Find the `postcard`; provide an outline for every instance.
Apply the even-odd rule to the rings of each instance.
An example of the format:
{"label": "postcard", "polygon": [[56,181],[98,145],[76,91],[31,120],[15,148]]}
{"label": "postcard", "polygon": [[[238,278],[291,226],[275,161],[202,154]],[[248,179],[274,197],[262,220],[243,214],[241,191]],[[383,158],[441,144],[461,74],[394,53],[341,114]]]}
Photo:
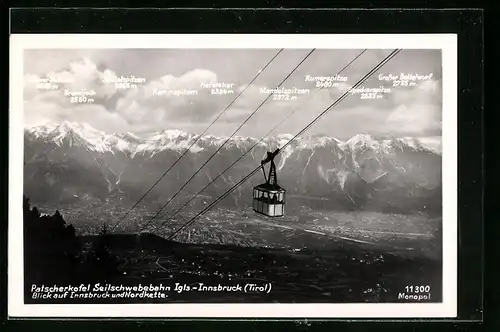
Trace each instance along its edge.
{"label": "postcard", "polygon": [[456,35],[423,34],[407,35],[90,35],[15,35],[11,36],[9,195],[8,310],[10,317],[213,318],[409,318],[456,317],[457,311],[457,48]]}

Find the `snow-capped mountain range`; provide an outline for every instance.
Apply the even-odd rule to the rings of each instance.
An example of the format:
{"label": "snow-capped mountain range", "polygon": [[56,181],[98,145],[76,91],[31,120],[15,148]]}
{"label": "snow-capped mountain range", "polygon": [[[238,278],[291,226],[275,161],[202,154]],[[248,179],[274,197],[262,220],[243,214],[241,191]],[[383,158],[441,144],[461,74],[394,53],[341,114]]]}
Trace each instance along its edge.
{"label": "snow-capped mountain range", "polygon": [[[82,145],[90,151],[104,153],[126,152],[134,155],[138,153],[143,154],[149,153],[154,154],[161,151],[168,150],[182,151],[190,147],[190,152],[198,152],[211,147],[222,145],[229,137],[206,135],[200,138],[199,135],[187,133],[179,130],[167,130],[139,136],[130,132],[109,134],[98,130],[85,123],[79,123],[66,121],[59,124],[47,124],[39,126],[26,127],[25,131],[37,139],[41,139],[52,142],[59,146],[64,144],[67,139],[70,144]],[[334,137],[321,136],[299,137],[292,146],[296,148],[308,148],[328,145],[332,142],[337,143],[339,148],[343,150],[348,149],[354,151],[367,148],[387,153],[396,148],[410,147],[415,149],[432,151],[438,153],[440,149],[436,149],[415,138],[408,137],[389,139],[378,141],[369,135],[359,134],[344,142]],[[267,146],[271,143],[281,146],[288,142],[294,136],[290,134],[281,134],[270,138],[260,139],[237,136],[231,137],[226,144],[229,148],[231,146],[243,147],[250,143],[256,143],[260,146]]]}
{"label": "snow-capped mountain range", "polygon": [[[69,199],[76,200],[91,196],[105,198],[115,197],[132,199],[143,194],[176,159],[189,148],[189,152],[151,194],[151,198],[167,197],[177,190],[214,152],[224,144],[215,158],[211,160],[185,190],[184,195],[194,194],[234,161],[248,151],[247,155],[205,192],[210,196],[218,195],[227,187],[233,184],[255,167],[268,151],[282,146],[292,138],[292,134],[282,134],[264,139],[238,136],[230,138],[211,135],[201,136],[177,130],[167,130],[150,134],[138,135],[129,132],[109,134],[98,130],[86,124],[64,122],[59,124],[47,124],[25,128],[25,192],[35,200],[56,201]],[[343,207],[350,205],[361,208],[383,204],[421,207],[429,205],[429,197],[433,199],[440,195],[441,177],[441,162],[440,149],[432,147],[424,141],[409,137],[378,140],[371,136],[361,134],[344,141],[331,137],[317,135],[297,138],[281,152],[277,159],[280,183],[292,194],[327,198],[342,202]],[[256,179],[246,186],[242,186],[234,195],[236,204],[247,204],[237,200],[253,184],[264,179]],[[403,204],[402,199],[410,200]]]}

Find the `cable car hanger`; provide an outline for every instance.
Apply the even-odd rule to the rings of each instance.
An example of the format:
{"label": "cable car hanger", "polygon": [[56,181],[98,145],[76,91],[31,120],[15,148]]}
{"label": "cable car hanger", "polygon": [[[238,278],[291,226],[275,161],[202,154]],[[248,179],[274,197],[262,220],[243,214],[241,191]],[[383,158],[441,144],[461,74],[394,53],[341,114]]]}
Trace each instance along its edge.
{"label": "cable car hanger", "polygon": [[[263,171],[265,180],[267,184],[272,184],[270,185],[277,184],[276,167],[274,162],[274,158],[279,154],[280,150],[278,147],[274,152],[267,152],[267,155],[265,159],[261,161],[261,167]],[[264,165],[270,162],[271,164],[269,174],[270,175],[266,176]]]}

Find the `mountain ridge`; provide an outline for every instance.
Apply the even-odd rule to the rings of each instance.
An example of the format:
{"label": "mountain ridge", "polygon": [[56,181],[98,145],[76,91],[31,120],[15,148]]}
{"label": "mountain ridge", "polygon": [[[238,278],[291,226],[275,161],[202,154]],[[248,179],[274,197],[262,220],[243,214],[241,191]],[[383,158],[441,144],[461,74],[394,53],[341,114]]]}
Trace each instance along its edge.
{"label": "mountain ridge", "polygon": [[[147,202],[167,200],[217,151],[216,155],[184,189],[177,199],[180,203],[196,193],[215,178],[220,177],[203,194],[210,197],[217,197],[256,167],[268,152],[282,146],[292,138],[292,134],[281,134],[261,140],[249,137],[236,136],[229,139],[222,136],[192,134],[177,130],[170,130],[138,136],[132,133],[107,134],[84,124],[63,123],[58,125],[35,126],[25,129],[25,192],[36,202],[56,203],[62,201],[77,203],[88,198],[96,198],[103,201],[135,200],[142,196],[175,161],[192,145],[190,151],[148,195]],[[326,198],[330,203],[325,208],[358,209],[427,210],[432,207],[439,212],[441,204],[441,175],[442,159],[440,153],[425,147],[415,138],[398,138],[378,140],[369,135],[359,134],[345,141],[324,135],[313,135],[298,138],[280,152],[276,159],[279,181],[290,195]],[[247,198],[252,186],[264,180],[253,178],[237,189],[228,199],[233,207],[249,203]],[[243,158],[224,174],[219,174],[244,154]]]}
{"label": "mountain ridge", "polygon": [[[201,151],[205,146],[222,145],[227,140],[227,144],[239,144],[243,142],[262,143],[267,144],[273,140],[282,146],[295,136],[291,134],[279,134],[261,139],[236,135],[232,137],[207,134],[202,136],[175,129],[166,129],[162,131],[144,134],[140,136],[130,132],[108,134],[92,127],[86,123],[64,121],[60,124],[52,123],[25,127],[24,131],[39,138],[50,139],[58,145],[62,144],[62,139],[69,135],[78,135],[86,144],[89,149],[98,152],[113,152],[114,150],[134,152],[151,151],[162,149],[182,150],[188,148],[193,141],[199,140],[189,149],[194,152]],[[295,145],[302,148],[307,148],[311,145],[324,145],[334,141],[342,148],[350,148],[354,150],[368,146],[386,149],[393,147],[401,148],[401,145],[407,145],[417,149],[430,151],[440,154],[439,150],[426,145],[423,141],[413,137],[396,137],[389,139],[376,139],[372,135],[358,134],[344,141],[332,136],[314,134],[296,138],[297,142]]]}

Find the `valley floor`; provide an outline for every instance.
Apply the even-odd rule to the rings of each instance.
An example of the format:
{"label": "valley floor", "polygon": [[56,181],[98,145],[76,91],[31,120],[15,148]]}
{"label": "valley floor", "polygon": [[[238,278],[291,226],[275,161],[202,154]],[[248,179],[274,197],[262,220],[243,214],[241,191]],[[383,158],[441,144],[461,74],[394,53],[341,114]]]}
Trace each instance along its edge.
{"label": "valley floor", "polygon": [[[250,207],[242,210],[217,208],[198,218],[193,225],[185,229],[175,237],[175,241],[186,243],[232,244],[240,246],[297,249],[303,248],[328,249],[340,240],[383,250],[396,250],[399,254],[407,256],[424,256],[436,260],[441,260],[441,246],[442,218],[421,213],[408,214],[384,213],[365,211],[346,212],[313,210],[304,206],[299,206],[292,211],[288,211],[285,217],[271,218],[256,214]],[[150,208],[136,208],[112,233],[129,233],[148,232],[166,238],[197,213],[201,209],[195,208],[167,221],[170,211],[165,211],[154,220],[150,221],[155,214]],[[68,223],[73,224],[80,235],[93,235],[98,233],[103,224],[112,225],[116,223],[127,209],[115,206],[97,205],[78,209],[69,208],[61,211]]]}
{"label": "valley floor", "polygon": [[[239,212],[217,208],[174,239],[175,243],[162,238],[181,225],[190,215],[184,215],[182,220],[174,220],[166,227],[148,229],[149,234],[117,234],[109,236],[109,250],[121,260],[120,273],[108,282],[114,285],[168,285],[172,287],[164,299],[64,300],[72,303],[99,302],[277,302],[285,303],[409,302],[399,297],[407,286],[428,286],[430,297],[426,302],[440,302],[442,297],[441,219],[417,215],[406,216],[366,212],[346,213],[310,211],[303,210],[300,215],[281,218],[266,218],[246,210]],[[193,288],[202,283],[206,285],[245,285],[251,283],[259,285],[271,285],[271,292],[265,292],[185,291],[180,293],[175,290],[175,283]],[[94,236],[81,236],[82,242],[90,242]]]}

